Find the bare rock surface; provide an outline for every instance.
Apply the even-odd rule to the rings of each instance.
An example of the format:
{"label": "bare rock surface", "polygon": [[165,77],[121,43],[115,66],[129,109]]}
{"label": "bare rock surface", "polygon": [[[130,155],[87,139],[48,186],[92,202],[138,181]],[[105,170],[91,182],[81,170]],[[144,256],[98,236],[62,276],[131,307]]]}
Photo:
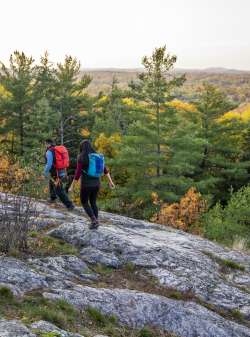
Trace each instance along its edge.
{"label": "bare rock surface", "polygon": [[44,275],[46,275],[48,282],[52,282],[53,286],[54,286],[53,282],[58,282],[59,285],[60,282],[68,280],[69,281],[73,279],[77,280],[93,280],[97,279],[97,275],[92,272],[84,261],[76,256],[72,255],[61,255],[63,256],[49,257],[39,258],[33,259],[29,259],[29,263],[35,270]]}
{"label": "bare rock surface", "polygon": [[76,256],[66,255],[63,256],[49,257],[37,259],[30,259],[26,263],[15,258],[9,257],[0,257],[0,286],[5,286],[10,288],[15,295],[21,296],[27,292],[35,290],[59,287],[63,287],[67,288],[73,285],[72,280],[76,281],[77,279],[80,281],[93,280],[97,280],[97,275],[91,272],[85,262]]}
{"label": "bare rock surface", "polygon": [[73,333],[60,329],[56,326],[55,325],[45,321],[40,321],[30,324],[32,325],[28,328],[23,324],[18,321],[14,320],[0,320],[0,337],[36,337],[40,336],[40,333],[50,333],[50,336],[52,336],[52,333],[56,333],[56,336],[65,337],[84,337],[84,336],[77,334]]}
{"label": "bare rock surface", "polygon": [[36,337],[36,335],[31,332],[28,328],[21,323],[17,321],[13,320],[9,321],[5,320],[0,320],[0,336],[3,337]]}
{"label": "bare rock surface", "polygon": [[50,299],[63,299],[80,309],[84,309],[90,306],[94,307],[109,315],[115,315],[118,319],[120,323],[136,328],[141,328],[146,325],[156,326],[164,330],[174,333],[179,336],[192,337],[245,337],[250,336],[250,330],[235,323],[226,320],[218,315],[195,303],[191,302],[178,301],[155,295],[122,289],[106,289],[86,287],[77,287],[73,290],[56,290],[52,293],[45,293],[44,296]]}
{"label": "bare rock surface", "polygon": [[48,288],[48,283],[46,279],[46,275],[43,275],[37,272],[29,266],[26,263],[15,258],[7,257],[0,257],[0,285],[3,286],[9,287],[15,295],[22,295],[26,292],[42,288]]}
{"label": "bare rock surface", "polygon": [[[100,213],[101,225],[98,230],[88,230],[88,221],[80,208],[73,212],[68,212],[62,208],[52,208],[41,202],[37,202],[35,207],[40,217],[32,219],[36,230],[48,231],[47,234],[72,244],[79,249],[79,256],[70,255],[54,256],[43,258],[32,258],[22,261],[17,258],[0,256],[0,286],[8,286],[15,295],[21,296],[32,290],[42,291],[45,297],[52,300],[63,299],[80,309],[93,306],[105,314],[117,316],[120,323],[132,327],[139,328],[148,325],[171,332],[181,337],[250,337],[250,328],[244,323],[238,324],[229,318],[233,310],[250,322],[250,256],[237,251],[226,249],[208,240],[167,227],[104,212]],[[204,305],[199,305],[191,300],[180,301],[157,295],[128,289],[119,289],[97,288],[92,284],[99,276],[90,269],[97,264],[117,268],[132,264],[139,272],[141,268],[156,277],[162,286],[183,292],[188,292],[199,298]],[[0,337],[37,337],[33,330],[16,321],[0,320]],[[58,328],[47,322],[37,322],[35,326],[40,326],[42,332],[51,332]],[[227,319],[217,313],[206,308],[211,303],[218,311],[222,309],[229,313]],[[79,337],[62,330],[58,332],[64,337]],[[228,261],[234,262],[234,267],[228,267]],[[91,286],[82,286],[86,279]]]}

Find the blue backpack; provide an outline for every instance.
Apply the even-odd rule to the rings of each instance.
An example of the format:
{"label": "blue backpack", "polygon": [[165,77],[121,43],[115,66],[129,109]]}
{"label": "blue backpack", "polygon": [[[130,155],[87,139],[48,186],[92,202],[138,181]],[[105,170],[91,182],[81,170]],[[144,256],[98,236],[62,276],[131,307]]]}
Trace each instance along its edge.
{"label": "blue backpack", "polygon": [[88,155],[89,157],[89,164],[88,171],[86,172],[88,176],[98,178],[102,176],[104,172],[105,163],[104,156],[101,154],[96,153],[92,153]]}

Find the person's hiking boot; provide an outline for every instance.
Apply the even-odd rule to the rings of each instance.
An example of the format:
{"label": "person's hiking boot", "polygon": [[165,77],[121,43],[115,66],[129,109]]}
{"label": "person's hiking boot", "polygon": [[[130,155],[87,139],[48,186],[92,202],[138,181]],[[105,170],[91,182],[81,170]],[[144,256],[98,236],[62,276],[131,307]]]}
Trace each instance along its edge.
{"label": "person's hiking boot", "polygon": [[89,226],[90,231],[91,230],[98,229],[99,225],[99,223],[95,216],[94,215],[91,219],[91,224]]}
{"label": "person's hiking boot", "polygon": [[94,223],[94,228],[92,229],[98,229],[99,225],[99,223],[97,219],[95,225]]}

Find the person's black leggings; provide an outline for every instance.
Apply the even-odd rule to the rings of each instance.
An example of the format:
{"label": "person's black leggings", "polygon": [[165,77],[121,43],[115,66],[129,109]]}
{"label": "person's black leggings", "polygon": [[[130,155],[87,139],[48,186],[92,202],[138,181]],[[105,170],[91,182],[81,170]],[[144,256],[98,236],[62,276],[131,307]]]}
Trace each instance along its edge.
{"label": "person's black leggings", "polygon": [[82,205],[84,209],[88,216],[92,219],[94,215],[97,219],[98,217],[98,208],[96,203],[97,197],[99,190],[100,186],[88,187],[81,186],[80,196]]}

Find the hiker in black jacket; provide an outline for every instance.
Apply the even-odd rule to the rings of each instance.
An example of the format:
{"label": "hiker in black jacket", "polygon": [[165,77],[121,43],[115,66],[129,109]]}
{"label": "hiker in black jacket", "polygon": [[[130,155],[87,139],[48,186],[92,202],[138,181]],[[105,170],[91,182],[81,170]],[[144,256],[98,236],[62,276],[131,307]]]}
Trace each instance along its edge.
{"label": "hiker in black jacket", "polygon": [[[100,190],[100,178],[102,174],[108,177],[110,189],[115,187],[109,172],[104,163],[104,158],[102,158],[102,155],[97,154],[93,148],[88,140],[83,140],[80,145],[80,153],[78,157],[77,164],[77,170],[76,168],[74,179],[70,188],[69,187],[69,191],[73,191],[74,183],[76,181],[81,177],[80,197],[82,205],[85,211],[90,218],[91,222],[90,229],[97,229],[99,225],[98,218],[98,208],[96,202],[99,190]],[[93,173],[93,169],[97,172],[99,167],[99,172]]]}

